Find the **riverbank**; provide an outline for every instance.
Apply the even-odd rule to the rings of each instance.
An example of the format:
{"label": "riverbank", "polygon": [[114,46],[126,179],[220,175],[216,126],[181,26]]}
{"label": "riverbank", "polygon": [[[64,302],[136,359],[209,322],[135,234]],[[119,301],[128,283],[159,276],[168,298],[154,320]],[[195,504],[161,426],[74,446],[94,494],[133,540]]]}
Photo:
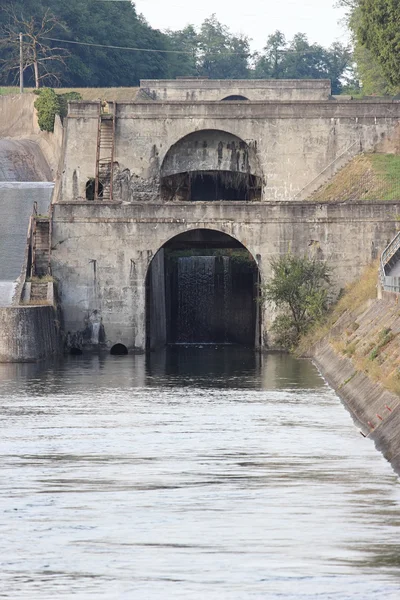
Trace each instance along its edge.
{"label": "riverbank", "polygon": [[364,434],[374,440],[376,446],[391,463],[395,471],[400,475],[400,299],[398,294],[383,293],[382,299],[376,299],[377,265],[375,264],[368,268],[359,281],[349,288],[333,310],[328,321],[302,340],[298,353],[303,356],[312,358],[326,379],[339,395]]}

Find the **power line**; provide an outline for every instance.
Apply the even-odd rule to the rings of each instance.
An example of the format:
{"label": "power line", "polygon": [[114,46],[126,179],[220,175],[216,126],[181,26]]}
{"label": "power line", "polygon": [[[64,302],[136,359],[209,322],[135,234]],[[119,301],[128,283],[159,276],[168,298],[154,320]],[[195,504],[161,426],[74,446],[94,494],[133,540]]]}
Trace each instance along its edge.
{"label": "power line", "polygon": [[[154,53],[183,54],[193,56],[194,51],[155,49],[132,47],[126,47],[111,45],[83,42],[47,37],[43,37],[43,39],[60,43],[64,43],[92,47],[122,50],[135,51]],[[318,49],[329,50],[322,47],[319,47],[315,49],[306,50],[276,49],[276,52],[280,54],[286,54],[301,55],[314,54]],[[244,52],[223,52],[212,54],[212,56],[242,56],[248,54]],[[123,1],[121,0],[97,0],[100,1]]]}

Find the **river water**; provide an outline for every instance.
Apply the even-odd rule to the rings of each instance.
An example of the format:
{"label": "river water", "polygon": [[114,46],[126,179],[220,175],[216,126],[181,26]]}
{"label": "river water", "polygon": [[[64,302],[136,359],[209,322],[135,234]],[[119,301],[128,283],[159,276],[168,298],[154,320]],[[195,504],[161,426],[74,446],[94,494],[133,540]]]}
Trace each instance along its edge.
{"label": "river water", "polygon": [[279,355],[263,356],[235,348],[179,348],[151,356],[109,356],[71,357],[59,363],[44,365],[0,365],[1,436],[0,521],[1,549],[0,597],[36,599],[244,600],[259,599],[371,600],[400,598],[400,491],[398,478],[370,441],[363,439],[333,391],[326,384],[311,363]]}

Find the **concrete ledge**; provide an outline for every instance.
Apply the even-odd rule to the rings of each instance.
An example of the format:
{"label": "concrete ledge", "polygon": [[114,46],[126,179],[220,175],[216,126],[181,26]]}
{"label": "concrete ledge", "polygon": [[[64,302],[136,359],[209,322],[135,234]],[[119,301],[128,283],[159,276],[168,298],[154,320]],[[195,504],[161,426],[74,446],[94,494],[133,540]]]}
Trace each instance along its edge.
{"label": "concrete ledge", "polygon": [[60,349],[60,336],[56,312],[53,306],[16,306],[14,307],[0,308],[0,362],[35,362],[56,354]]}

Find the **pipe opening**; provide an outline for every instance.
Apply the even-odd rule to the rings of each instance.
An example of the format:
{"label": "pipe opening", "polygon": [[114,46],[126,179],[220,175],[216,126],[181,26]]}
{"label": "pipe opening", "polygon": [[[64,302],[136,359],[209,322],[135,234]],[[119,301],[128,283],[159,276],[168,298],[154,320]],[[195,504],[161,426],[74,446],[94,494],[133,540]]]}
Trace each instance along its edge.
{"label": "pipe opening", "polygon": [[126,346],[120,343],[116,344],[111,348],[110,353],[112,355],[116,355],[120,356],[129,354],[128,353],[128,350]]}

